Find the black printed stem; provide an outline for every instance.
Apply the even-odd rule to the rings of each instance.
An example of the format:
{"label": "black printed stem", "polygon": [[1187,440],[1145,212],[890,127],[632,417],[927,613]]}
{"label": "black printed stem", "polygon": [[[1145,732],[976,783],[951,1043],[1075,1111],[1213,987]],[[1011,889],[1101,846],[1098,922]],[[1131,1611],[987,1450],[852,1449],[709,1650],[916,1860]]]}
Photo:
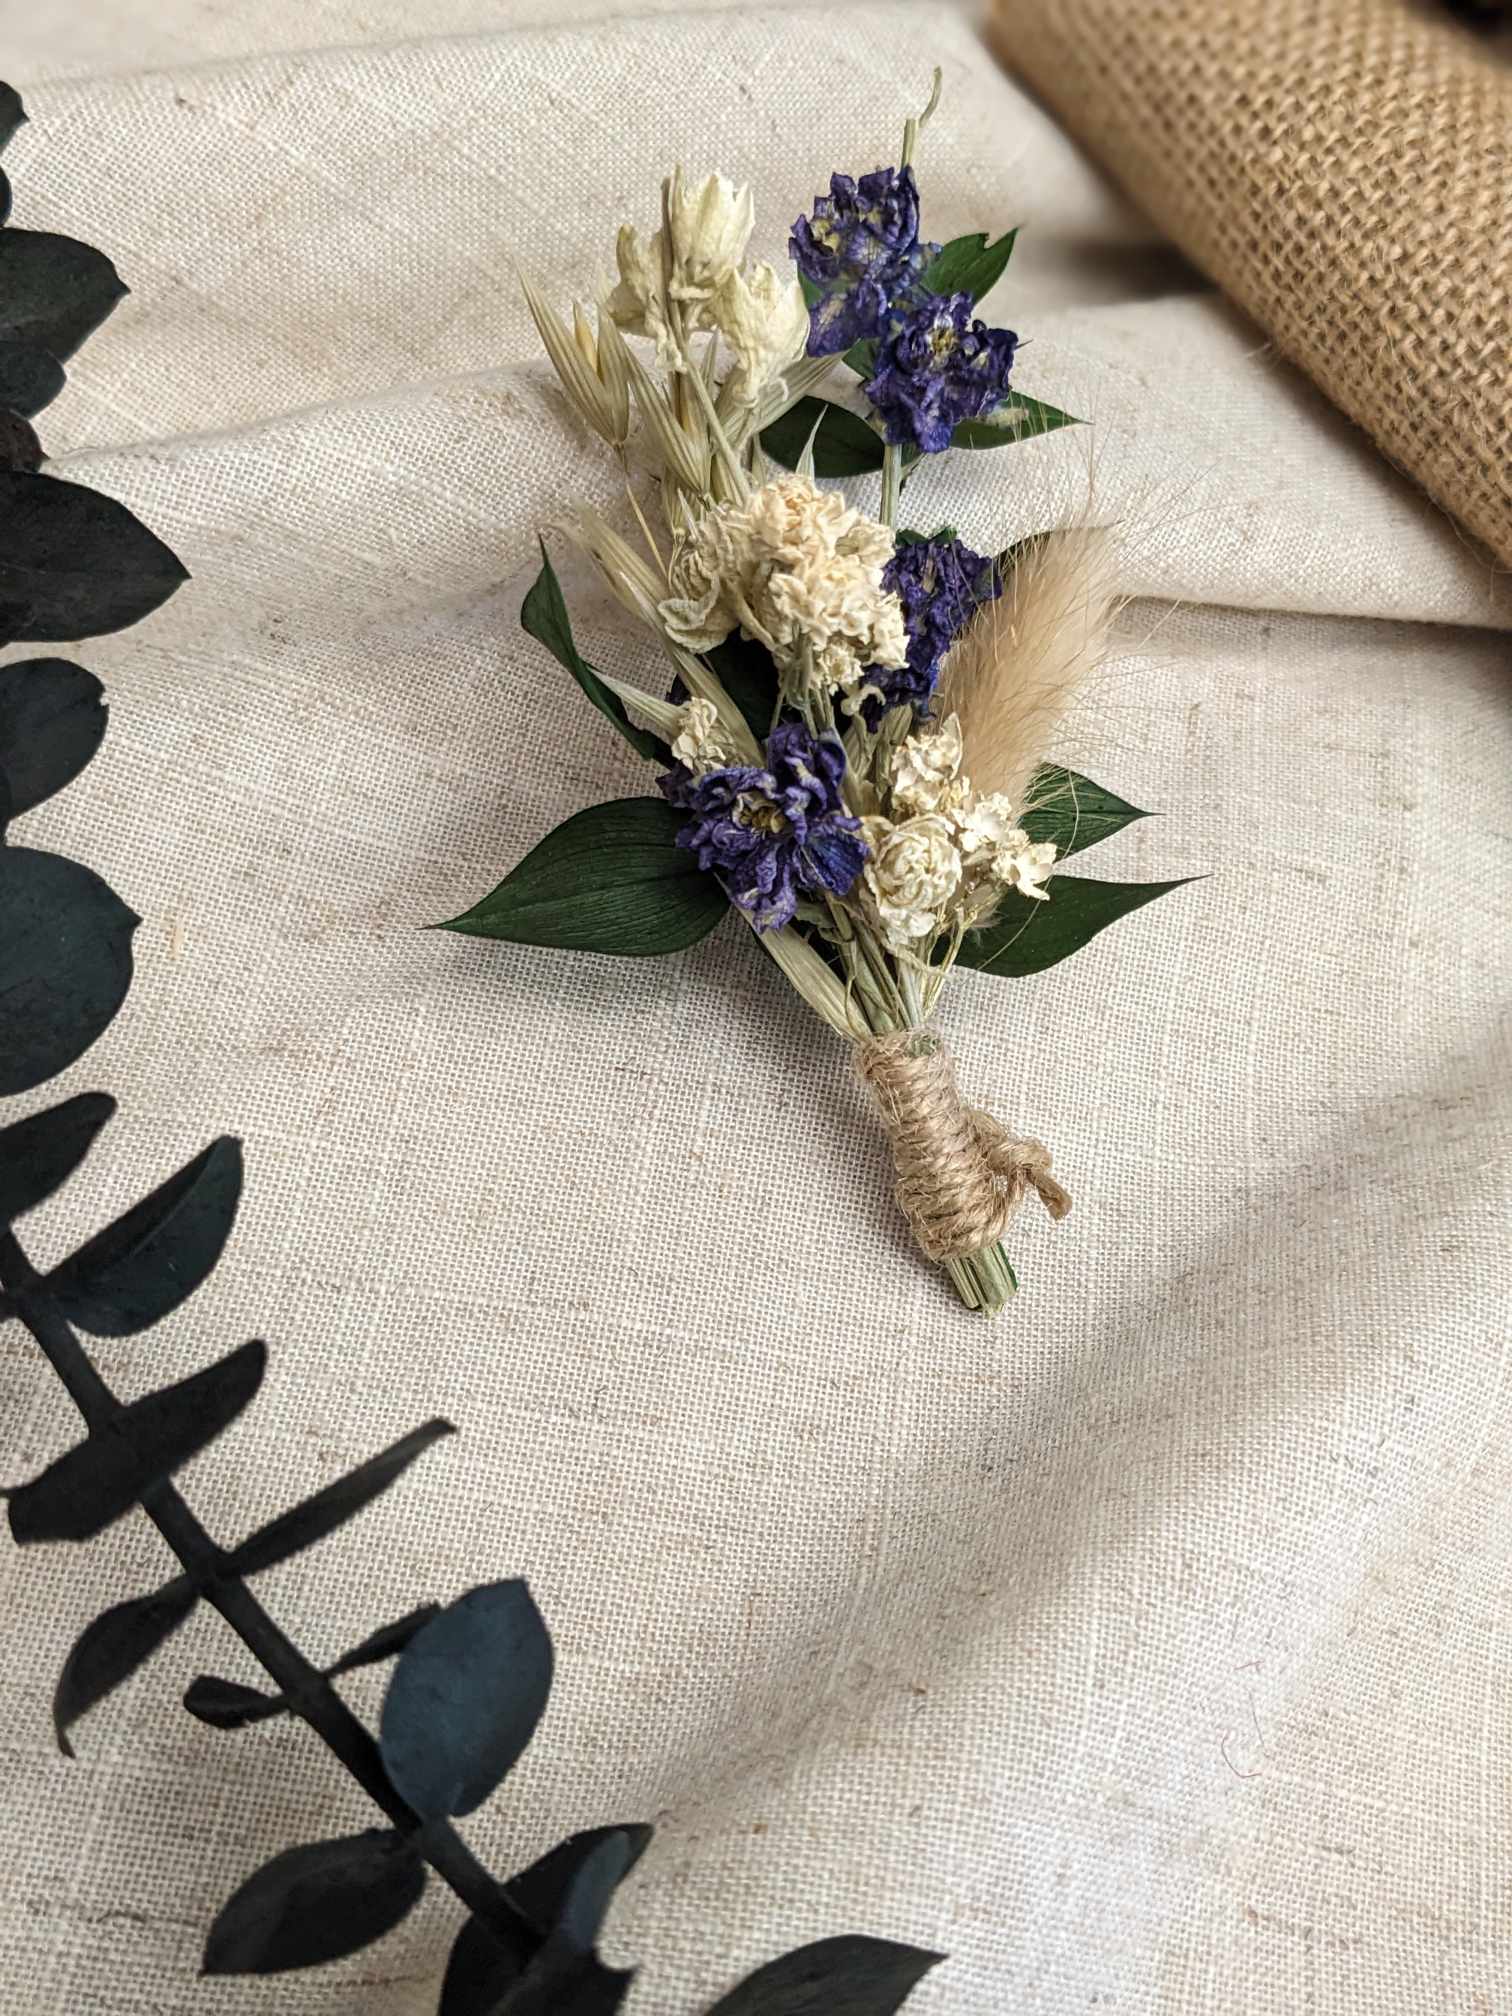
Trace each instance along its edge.
{"label": "black printed stem", "polygon": [[[229,1561],[171,1482],[163,1481],[144,1494],[141,1505],[201,1595],[219,1612],[286,1698],[292,1711],[305,1721],[386,1817],[476,1917],[509,1938],[523,1928],[540,1935],[446,1819],[424,1820],[392,1789],[375,1739],[329,1683],[276,1624],[243,1580],[229,1572]],[[12,1229],[0,1234],[0,1317],[13,1313],[26,1327],[54,1369],[92,1434],[107,1430],[123,1410],[70,1325],[47,1295]]]}

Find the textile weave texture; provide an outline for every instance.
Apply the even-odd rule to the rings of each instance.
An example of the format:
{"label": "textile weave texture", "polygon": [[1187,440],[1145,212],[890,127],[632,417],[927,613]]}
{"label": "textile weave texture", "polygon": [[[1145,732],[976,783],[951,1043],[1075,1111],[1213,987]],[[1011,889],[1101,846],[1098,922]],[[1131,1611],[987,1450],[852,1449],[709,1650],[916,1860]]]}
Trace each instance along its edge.
{"label": "textile weave texture", "polygon": [[1512,236],[1505,199],[1512,180],[1512,53],[1412,0],[1068,0],[996,0],[995,42],[1139,203],[1378,444],[1508,565],[1512,565]]}
{"label": "textile weave texture", "polygon": [[[1512,1983],[1512,1395],[1508,1379],[1512,733],[1508,590],[1451,524],[1138,213],[985,49],[971,15],[936,5],[651,8],[642,0],[0,0],[0,58],[33,115],[6,153],[19,222],[105,245],[133,288],[42,422],[59,470],[122,496],[183,555],[194,579],[157,618],[76,654],[108,683],[112,725],[97,762],[15,832],[92,864],[144,918],[126,1011],[59,1089],[109,1088],[122,1105],[84,1174],[31,1221],[36,1258],[49,1263],[223,1130],[246,1139],[246,1203],[222,1266],[167,1325],[97,1351],[128,1398],[262,1335],[272,1370],[256,1406],[182,1481],[225,1543],[437,1411],[462,1428],[338,1539],[260,1581],[272,1613],[322,1660],[419,1600],[527,1574],[560,1650],[553,1703],[521,1769],[466,1830],[501,1872],[583,1825],[649,1818],[659,1834],[613,1912],[610,1957],[642,1964],[630,2016],[693,2016],[752,1965],[802,1940],[863,1930],[945,1950],[909,2016],[1500,2016]],[[606,277],[615,225],[651,222],[658,180],[675,161],[753,182],[766,258],[831,174],[888,160],[938,61],[945,97],[919,155],[930,235],[1025,226],[989,311],[1024,336],[1016,381],[1092,424],[919,474],[908,513],[987,550],[1088,502],[1119,529],[1127,634],[1056,753],[1156,813],[1085,859],[1108,878],[1202,876],[1038,979],[958,976],[942,1021],[970,1098],[1051,1147],[1077,1208],[1063,1225],[1026,1207],[1011,1238],[1025,1292],[995,1326],[967,1317],[909,1242],[882,1136],[852,1063],[732,925],[676,960],[612,962],[429,934],[579,806],[648,788],[647,775],[516,622],[541,527],[576,493],[618,510],[605,456],[568,417],[514,284],[516,263],[566,297]],[[106,1604],[164,1579],[165,1550],[134,1517],[86,1549],[0,1550],[0,2009],[33,2016],[430,2016],[459,1910],[441,1893],[363,1957],[269,1982],[199,1982],[203,1928],[238,1883],[281,1848],[369,1824],[369,1810],[295,1724],[217,1736],[177,1705],[195,1672],[258,1677],[213,1616],[199,1615],[56,1755],[48,1701],[68,1645]],[[78,1433],[59,1388],[13,1326],[0,1330],[0,1477],[30,1476]],[[644,681],[645,644],[559,549],[569,601],[594,662]]]}

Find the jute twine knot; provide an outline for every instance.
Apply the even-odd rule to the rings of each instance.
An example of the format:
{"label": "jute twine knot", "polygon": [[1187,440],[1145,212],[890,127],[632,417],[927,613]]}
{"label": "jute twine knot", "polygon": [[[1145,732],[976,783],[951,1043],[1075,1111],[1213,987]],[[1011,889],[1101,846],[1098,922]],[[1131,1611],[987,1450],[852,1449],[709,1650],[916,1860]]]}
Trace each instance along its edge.
{"label": "jute twine knot", "polygon": [[859,1047],[858,1067],[873,1092],[889,1140],[897,1177],[896,1196],[922,1252],[934,1262],[963,1258],[995,1243],[1001,1236],[1031,1187],[1054,1219],[1064,1218],[1072,1204],[1067,1192],[1050,1174],[1051,1154],[1041,1142],[1012,1135],[988,1113],[966,1105],[959,1092],[950,1051],[935,1030],[917,1029],[871,1037]]}

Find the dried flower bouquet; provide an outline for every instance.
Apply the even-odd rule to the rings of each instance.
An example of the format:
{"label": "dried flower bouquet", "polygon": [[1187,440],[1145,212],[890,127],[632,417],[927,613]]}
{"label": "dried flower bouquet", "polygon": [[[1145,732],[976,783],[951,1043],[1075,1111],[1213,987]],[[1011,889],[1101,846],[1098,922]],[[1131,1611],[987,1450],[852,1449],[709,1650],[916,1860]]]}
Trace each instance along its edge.
{"label": "dried flower bouquet", "polygon": [[[1061,860],[1142,815],[1101,787],[1043,760],[1047,739],[1106,647],[1114,596],[1108,535],[1082,525],[1036,535],[993,557],[971,551],[948,526],[926,534],[898,526],[903,487],[935,455],[1006,446],[1072,422],[1011,384],[1018,337],[977,319],[974,303],[1004,272],[1014,237],[924,241],[911,154],[928,109],[907,123],[899,165],[833,180],[791,231],[792,274],[747,259],[753,198],[720,176],[667,178],[655,232],[619,231],[615,288],[568,328],[532,285],[527,301],[570,404],[621,461],[635,530],[624,534],[585,508],[563,523],[628,611],[648,627],[674,676],[665,695],[597,672],[579,653],[546,551],[521,616],[634,748],[659,768],[659,794],[587,809],[550,834],[496,889],[447,928],[500,939],[634,955],[671,952],[697,942],[733,907],[815,1014],[854,1046],[893,1149],[899,1201],[923,1254],[943,1265],[966,1307],[993,1314],[1017,1286],[1001,1235],[1029,1190],[1059,1219],[1070,1207],[1045,1149],[963,1102],[933,1014],[953,966],[1014,975],[1043,969],[1173,883],[1114,884],[1060,875]],[[865,413],[813,396],[840,361],[858,377]],[[875,519],[817,478],[881,476]]]}

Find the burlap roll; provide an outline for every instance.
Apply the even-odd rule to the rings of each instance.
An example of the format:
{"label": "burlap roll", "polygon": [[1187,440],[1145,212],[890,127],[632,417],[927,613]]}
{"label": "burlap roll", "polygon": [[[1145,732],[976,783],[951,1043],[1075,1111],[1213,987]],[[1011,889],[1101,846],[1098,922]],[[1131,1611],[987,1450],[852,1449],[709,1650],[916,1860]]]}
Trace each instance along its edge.
{"label": "burlap roll", "polygon": [[1467,31],[1405,0],[996,0],[992,30],[998,49],[1161,227],[1271,334],[1278,346],[1504,563],[1512,564],[1512,101],[1512,64]]}

